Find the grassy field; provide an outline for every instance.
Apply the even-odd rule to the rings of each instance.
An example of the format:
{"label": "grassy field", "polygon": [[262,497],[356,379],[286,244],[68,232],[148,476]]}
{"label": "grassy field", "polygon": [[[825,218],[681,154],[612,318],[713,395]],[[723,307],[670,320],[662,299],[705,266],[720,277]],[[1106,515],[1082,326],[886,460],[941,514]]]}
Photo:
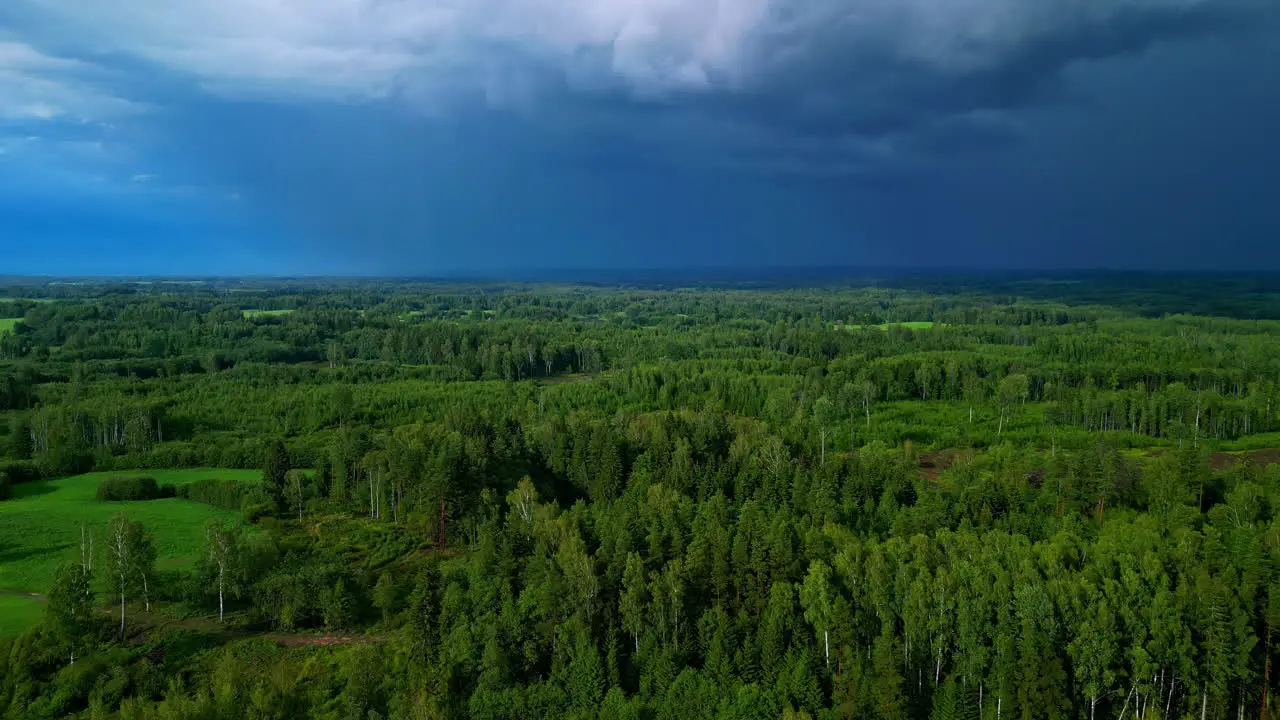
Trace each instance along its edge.
{"label": "grassy field", "polygon": [[[892,323],[887,323],[878,325],[870,326],[882,329],[886,329],[891,326],[895,325],[905,327],[911,329],[927,329],[942,325],[929,321],[908,321],[910,322]],[[855,330],[863,328],[863,325],[854,324],[842,325],[845,330]]]}
{"label": "grassy field", "polygon": [[245,318],[264,317],[277,317],[290,314],[295,311],[290,309],[276,310],[267,310],[253,309],[251,310],[243,310],[243,314]]}
{"label": "grassy field", "polygon": [[1,333],[13,330],[17,323],[21,322],[21,320],[16,318],[0,318],[0,333]]}
{"label": "grassy field", "polygon": [[17,594],[0,593],[0,637],[16,635],[38,623],[44,615],[44,603],[36,599]]}
{"label": "grassy field", "polygon": [[[213,517],[235,518],[238,514],[175,498],[134,502],[99,502],[94,495],[101,478],[125,473],[105,472],[14,486],[14,497],[0,503],[0,633],[20,631],[41,615],[38,601],[14,593],[46,593],[57,565],[77,553],[81,524],[92,529],[100,544],[111,516],[122,509],[152,532],[158,552],[158,568],[180,567],[191,563],[199,550],[204,521]],[[183,469],[135,472],[152,476],[162,484],[184,484],[211,477],[241,480],[258,480],[262,472],[254,470]]]}

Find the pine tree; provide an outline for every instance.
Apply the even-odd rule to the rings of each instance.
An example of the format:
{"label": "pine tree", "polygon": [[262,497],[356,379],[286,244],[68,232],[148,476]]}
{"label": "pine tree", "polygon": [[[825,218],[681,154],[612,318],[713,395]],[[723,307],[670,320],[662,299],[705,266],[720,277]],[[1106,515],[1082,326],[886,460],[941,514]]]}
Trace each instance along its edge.
{"label": "pine tree", "polygon": [[325,628],[331,631],[346,628],[352,620],[353,604],[353,599],[346,587],[345,581],[339,578],[331,589],[325,593],[322,612]]}
{"label": "pine tree", "polygon": [[393,576],[385,570],[379,577],[373,591],[373,604],[381,611],[384,623],[389,621],[391,616],[395,612],[398,601],[398,591]]}
{"label": "pine tree", "polygon": [[290,454],[284,442],[276,439],[270,446],[264,467],[263,476],[263,482],[278,508],[283,506],[286,491],[287,475],[292,468]]}
{"label": "pine tree", "polygon": [[16,460],[27,460],[32,457],[33,446],[30,426],[26,418],[19,418],[11,427],[7,446],[5,454],[10,458]]}

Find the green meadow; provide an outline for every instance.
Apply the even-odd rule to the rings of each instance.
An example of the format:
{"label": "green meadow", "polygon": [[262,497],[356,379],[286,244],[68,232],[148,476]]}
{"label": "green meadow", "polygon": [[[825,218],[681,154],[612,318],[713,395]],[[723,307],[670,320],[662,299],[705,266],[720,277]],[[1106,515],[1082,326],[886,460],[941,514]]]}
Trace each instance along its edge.
{"label": "green meadow", "polygon": [[909,322],[891,323],[887,323],[876,325],[866,326],[858,324],[848,324],[841,326],[846,330],[857,330],[866,327],[872,327],[882,329],[887,329],[892,326],[899,326],[911,329],[929,329],[942,324],[931,321],[907,321]]}
{"label": "green meadow", "polygon": [[43,616],[44,610],[44,603],[39,600],[15,593],[8,593],[0,592],[0,637],[16,635],[28,628],[37,624]]}
{"label": "green meadow", "polygon": [[0,636],[23,630],[41,617],[41,602],[22,593],[46,593],[57,565],[78,553],[81,526],[87,527],[97,537],[99,549],[111,517],[122,509],[144,525],[154,536],[158,557],[156,566],[162,570],[191,564],[200,550],[204,522],[213,517],[236,518],[238,514],[176,498],[130,502],[101,502],[94,495],[101,479],[112,475],[141,474],[152,476],[161,484],[180,485],[211,477],[240,480],[258,480],[262,472],[254,470],[185,469],[103,472],[17,485],[12,499],[0,502]]}
{"label": "green meadow", "polygon": [[12,331],[21,320],[17,318],[0,318],[0,333]]}
{"label": "green meadow", "polygon": [[245,318],[264,317],[278,317],[288,315],[295,311],[291,309],[268,310],[258,309],[242,310]]}

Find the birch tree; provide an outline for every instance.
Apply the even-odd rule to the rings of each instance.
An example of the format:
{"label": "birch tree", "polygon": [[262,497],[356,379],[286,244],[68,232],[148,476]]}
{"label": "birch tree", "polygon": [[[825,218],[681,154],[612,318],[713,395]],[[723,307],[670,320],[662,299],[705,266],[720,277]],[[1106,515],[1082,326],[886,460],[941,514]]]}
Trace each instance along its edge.
{"label": "birch tree", "polygon": [[1029,393],[1028,378],[1023,374],[1010,374],[1001,380],[997,394],[997,402],[999,410],[999,425],[997,434],[1001,435],[1007,418],[1015,411],[1018,404],[1025,402]]}
{"label": "birch tree", "polygon": [[814,628],[816,633],[822,638],[825,663],[830,666],[830,648],[829,635],[833,614],[833,594],[830,580],[832,570],[827,564],[819,560],[811,563],[806,578],[800,588],[800,601],[804,611],[804,617]]}
{"label": "birch tree", "polygon": [[532,534],[535,513],[539,500],[539,496],[529,476],[525,475],[517,484],[517,487],[506,495],[507,502],[510,509],[509,522],[526,535]]}
{"label": "birch tree", "polygon": [[85,639],[93,629],[93,613],[92,574],[85,563],[65,563],[55,574],[52,588],[49,593],[47,612],[49,623],[55,634],[64,644],[70,658],[70,664],[74,665],[79,652],[85,643]]}
{"label": "birch tree", "polygon": [[288,504],[296,511],[298,520],[302,522],[306,490],[306,476],[303,471],[294,469],[287,472],[285,478],[285,492]]}
{"label": "birch tree", "polygon": [[123,639],[126,627],[126,605],[129,595],[140,586],[146,592],[147,579],[150,575],[155,557],[155,551],[149,535],[140,524],[130,519],[125,512],[115,514],[109,526],[107,546],[108,560],[108,582],[110,594],[119,596],[120,606],[120,619],[119,638]]}
{"label": "birch tree", "polygon": [[623,577],[623,590],[619,598],[621,619],[624,629],[632,635],[635,651],[639,653],[639,635],[647,624],[646,612],[648,591],[643,561],[639,554],[632,552],[627,555]]}
{"label": "birch tree", "polygon": [[826,395],[820,397],[815,401],[813,409],[813,419],[818,428],[821,441],[821,463],[825,465],[825,456],[829,429],[836,421],[836,408],[834,404]]}
{"label": "birch tree", "polygon": [[238,589],[242,555],[240,545],[240,537],[237,529],[219,520],[211,519],[205,526],[205,539],[206,543],[205,554],[207,571],[217,585],[219,612],[219,622],[224,622],[225,606],[225,596],[228,590],[234,592]]}
{"label": "birch tree", "polygon": [[869,378],[863,378],[857,385],[860,402],[865,415],[866,428],[870,429],[871,413],[871,408],[875,403],[879,394],[879,389],[876,383]]}
{"label": "birch tree", "polygon": [[1076,636],[1066,649],[1072,658],[1077,682],[1084,693],[1088,703],[1090,720],[1094,720],[1098,701],[1110,694],[1117,680],[1114,665],[1120,640],[1115,627],[1115,618],[1104,598],[1097,596],[1091,598],[1082,620],[1076,627]]}

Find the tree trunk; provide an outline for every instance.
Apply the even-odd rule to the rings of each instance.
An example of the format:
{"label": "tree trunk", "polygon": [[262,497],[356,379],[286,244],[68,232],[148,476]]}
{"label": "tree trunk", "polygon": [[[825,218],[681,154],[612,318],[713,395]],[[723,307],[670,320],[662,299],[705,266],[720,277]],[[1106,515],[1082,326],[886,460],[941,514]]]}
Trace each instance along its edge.
{"label": "tree trunk", "polygon": [[1264,657],[1264,671],[1262,680],[1260,714],[1259,719],[1263,720],[1266,716],[1267,699],[1269,687],[1270,661],[1271,627],[1268,621],[1266,627]]}
{"label": "tree trunk", "polygon": [[[120,607],[121,613],[121,621],[119,633],[119,639],[123,641],[125,630],[125,594],[123,588],[120,595],[121,599]],[[122,589],[123,587],[123,577],[122,579]]]}
{"label": "tree trunk", "polygon": [[829,639],[829,635],[827,630],[824,630],[824,646],[827,666],[829,667],[830,662]]}
{"label": "tree trunk", "polygon": [[220,564],[219,573],[219,622],[224,623],[224,579],[225,571],[224,567]]}
{"label": "tree trunk", "polygon": [[1127,710],[1127,707],[1134,694],[1136,690],[1136,684],[1134,687],[1126,697],[1125,703],[1118,717],[1119,720],[1122,720]]}
{"label": "tree trunk", "polygon": [[1090,720],[1094,720],[1097,700],[1097,696],[1096,695],[1091,698],[1090,707]]}
{"label": "tree trunk", "polygon": [[1207,712],[1207,685],[1202,690],[1202,705],[1201,720],[1205,720]]}

